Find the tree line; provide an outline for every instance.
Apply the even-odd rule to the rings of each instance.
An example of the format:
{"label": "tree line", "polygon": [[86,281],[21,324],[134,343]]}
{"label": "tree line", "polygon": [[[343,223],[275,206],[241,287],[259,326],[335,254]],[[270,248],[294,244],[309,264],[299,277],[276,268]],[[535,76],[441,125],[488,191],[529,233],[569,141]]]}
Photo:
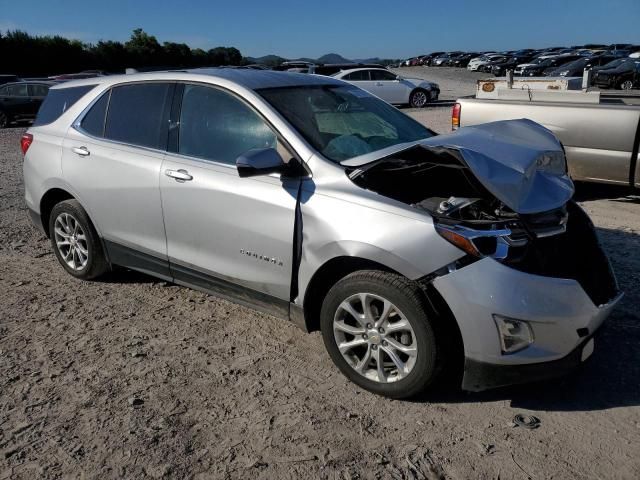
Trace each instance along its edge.
{"label": "tree line", "polygon": [[149,34],[140,29],[135,29],[129,40],[123,43],[118,41],[99,41],[95,45],[59,36],[33,36],[23,31],[16,30],[4,33],[0,32],[0,73],[14,74],[24,77],[48,76],[90,70],[99,70],[110,73],[123,73],[126,68],[146,69],[153,68],[188,68],[208,66],[240,65],[246,62],[239,50],[234,47],[216,47],[206,51],[199,48],[193,49],[183,43],[167,42],[159,43],[155,36]]}

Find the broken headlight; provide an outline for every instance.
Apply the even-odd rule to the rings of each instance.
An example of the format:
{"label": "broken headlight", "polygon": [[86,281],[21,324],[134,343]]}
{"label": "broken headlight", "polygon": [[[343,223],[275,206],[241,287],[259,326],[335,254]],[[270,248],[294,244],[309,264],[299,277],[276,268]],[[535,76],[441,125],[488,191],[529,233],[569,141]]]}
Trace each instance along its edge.
{"label": "broken headlight", "polygon": [[435,224],[435,228],[439,235],[468,254],[477,257],[488,256],[500,260],[506,258],[509,252],[509,247],[517,247],[524,246],[527,242],[527,237],[515,235],[513,231],[509,228],[504,228],[484,230],[478,230],[459,225],[455,225]]}
{"label": "broken headlight", "polygon": [[537,169],[542,172],[546,172],[557,175],[562,175],[567,173],[567,167],[565,155],[562,151],[548,151],[542,153],[536,160]]}

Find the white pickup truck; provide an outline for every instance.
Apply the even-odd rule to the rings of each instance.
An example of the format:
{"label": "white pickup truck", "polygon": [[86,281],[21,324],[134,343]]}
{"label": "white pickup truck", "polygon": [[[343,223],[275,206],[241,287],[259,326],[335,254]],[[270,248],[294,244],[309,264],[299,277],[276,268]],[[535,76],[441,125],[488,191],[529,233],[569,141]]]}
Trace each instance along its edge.
{"label": "white pickup truck", "polygon": [[640,96],[610,95],[595,91],[572,90],[573,86],[547,79],[529,79],[511,84],[506,79],[478,81],[478,91],[475,97],[458,99],[452,110],[452,129],[501,120],[527,118],[543,125],[557,136],[565,148],[570,174],[574,180],[600,182],[640,186],[640,169],[637,164],[640,139]]}

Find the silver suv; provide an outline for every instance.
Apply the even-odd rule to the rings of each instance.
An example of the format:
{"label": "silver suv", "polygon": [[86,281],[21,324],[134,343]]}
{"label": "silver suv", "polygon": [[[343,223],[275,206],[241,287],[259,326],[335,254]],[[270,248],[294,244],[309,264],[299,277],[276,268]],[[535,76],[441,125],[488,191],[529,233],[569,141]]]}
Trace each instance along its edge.
{"label": "silver suv", "polygon": [[256,70],[215,69],[93,78],[51,87],[35,122],[22,139],[26,201],[33,220],[50,238],[56,257],[69,275],[90,280],[118,265],[218,295],[289,320],[308,331],[320,330],[331,359],[348,378],[365,389],[395,398],[409,397],[426,388],[441,374],[461,375],[462,389],[478,390],[558,375],[583,362],[593,350],[593,336],[620,296],[614,276],[587,216],[571,199],[573,191],[561,145],[549,131],[531,121],[519,120],[463,128],[453,134],[439,136],[386,103],[351,84],[327,77]]}

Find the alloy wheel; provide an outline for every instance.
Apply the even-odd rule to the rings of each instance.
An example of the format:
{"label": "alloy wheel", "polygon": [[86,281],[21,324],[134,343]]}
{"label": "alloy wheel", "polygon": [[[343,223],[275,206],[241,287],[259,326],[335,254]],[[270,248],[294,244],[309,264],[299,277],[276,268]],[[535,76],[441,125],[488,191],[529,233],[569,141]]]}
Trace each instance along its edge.
{"label": "alloy wheel", "polygon": [[411,102],[413,107],[420,108],[424,107],[426,105],[428,101],[427,95],[425,92],[421,91],[416,91],[418,92],[413,93],[412,98],[412,102]]}
{"label": "alloy wheel", "polygon": [[633,82],[630,80],[628,80],[621,83],[621,89],[625,90],[629,90],[633,88]]}
{"label": "alloy wheel", "polygon": [[79,271],[85,268],[88,262],[89,254],[86,235],[82,227],[76,218],[68,213],[64,212],[57,215],[54,225],[54,235],[57,248],[64,262],[73,270]]}
{"label": "alloy wheel", "polygon": [[367,293],[358,293],[347,298],[339,305],[334,316],[333,327],[334,339],[343,358],[357,373],[375,382],[388,383],[400,380],[408,375],[415,365],[418,351],[415,333],[410,323],[403,313],[390,301],[378,295]]}

